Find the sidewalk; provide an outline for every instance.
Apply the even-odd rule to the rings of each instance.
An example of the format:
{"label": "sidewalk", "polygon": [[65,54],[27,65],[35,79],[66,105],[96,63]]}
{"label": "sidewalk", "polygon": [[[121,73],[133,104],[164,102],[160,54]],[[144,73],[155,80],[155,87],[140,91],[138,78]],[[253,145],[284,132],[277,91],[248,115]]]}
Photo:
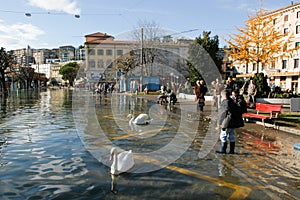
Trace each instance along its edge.
{"label": "sidewalk", "polygon": [[[284,126],[280,126],[276,125],[275,129],[278,130],[289,133],[299,136],[300,136],[300,130],[298,129],[288,127]],[[194,95],[189,95],[182,98],[178,97],[178,104],[182,103],[187,104],[191,106],[196,106],[196,104],[192,97]],[[145,98],[151,100],[155,102],[158,100],[156,95],[138,95],[137,97],[141,98]],[[207,99],[206,97],[206,108],[211,108],[211,103],[210,99]],[[274,128],[274,125],[272,124],[265,123],[265,126],[269,128]],[[259,125],[263,126],[263,123],[260,121],[256,121],[256,124]],[[247,126],[247,122],[246,121],[245,126]],[[207,110],[210,111],[210,110],[211,109]],[[130,95],[132,94],[127,94]]]}

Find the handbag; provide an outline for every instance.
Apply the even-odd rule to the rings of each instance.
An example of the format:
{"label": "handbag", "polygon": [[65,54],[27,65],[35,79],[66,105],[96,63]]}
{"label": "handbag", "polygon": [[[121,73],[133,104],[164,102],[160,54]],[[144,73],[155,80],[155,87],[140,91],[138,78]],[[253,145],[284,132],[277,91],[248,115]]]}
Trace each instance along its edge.
{"label": "handbag", "polygon": [[226,116],[222,122],[221,127],[222,128],[228,128],[229,126],[229,124],[231,120],[232,116],[231,112],[227,111],[226,114]]}

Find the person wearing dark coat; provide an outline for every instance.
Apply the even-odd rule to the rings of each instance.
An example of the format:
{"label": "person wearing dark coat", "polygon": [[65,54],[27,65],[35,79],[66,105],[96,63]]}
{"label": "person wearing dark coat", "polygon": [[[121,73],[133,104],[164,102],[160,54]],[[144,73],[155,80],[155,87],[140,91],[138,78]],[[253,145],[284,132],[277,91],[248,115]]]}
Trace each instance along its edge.
{"label": "person wearing dark coat", "polygon": [[243,96],[244,95],[239,94],[239,91],[236,90],[232,92],[232,98],[237,105],[238,106],[240,107],[242,113],[246,113],[247,111],[247,104]]}
{"label": "person wearing dark coat", "polygon": [[198,80],[196,83],[194,90],[194,94],[196,95],[197,106],[198,104],[197,108],[200,109],[201,112],[203,112],[203,109],[205,105],[205,95],[207,91],[207,88],[205,84],[204,80]]}
{"label": "person wearing dark coat", "polygon": [[223,90],[221,93],[222,99],[223,99],[220,106],[219,113],[219,125],[221,129],[220,135],[221,145],[221,149],[216,153],[226,153],[227,145],[227,139],[229,140],[230,144],[230,149],[229,154],[234,154],[235,145],[235,141],[234,132],[236,128],[243,127],[244,125],[242,114],[240,107],[234,102],[232,98],[230,98],[230,94],[227,90]]}

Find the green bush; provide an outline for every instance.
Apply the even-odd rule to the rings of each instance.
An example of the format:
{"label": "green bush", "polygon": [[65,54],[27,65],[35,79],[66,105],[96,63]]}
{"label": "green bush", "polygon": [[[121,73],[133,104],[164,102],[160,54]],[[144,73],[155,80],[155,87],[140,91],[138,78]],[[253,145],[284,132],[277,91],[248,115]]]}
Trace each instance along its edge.
{"label": "green bush", "polygon": [[289,98],[290,95],[287,93],[283,93],[282,96],[282,98]]}

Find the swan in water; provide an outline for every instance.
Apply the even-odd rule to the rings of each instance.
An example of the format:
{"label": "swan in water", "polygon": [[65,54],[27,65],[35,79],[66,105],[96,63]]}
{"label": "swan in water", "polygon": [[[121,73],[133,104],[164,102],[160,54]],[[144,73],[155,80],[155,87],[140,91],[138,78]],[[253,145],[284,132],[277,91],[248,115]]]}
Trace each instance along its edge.
{"label": "swan in water", "polygon": [[131,150],[127,151],[119,152],[120,151],[116,148],[114,146],[111,150],[110,155],[110,160],[114,161],[113,162],[111,166],[111,174],[116,175],[121,174],[119,173],[125,172],[132,168],[134,164],[134,162],[133,155]]}
{"label": "swan in water", "polygon": [[135,119],[135,116],[132,114],[130,114],[126,117],[131,118],[129,122],[129,124],[144,125],[151,124],[149,123],[153,120],[147,115],[149,114],[147,114],[141,113],[143,114],[139,114]]}

